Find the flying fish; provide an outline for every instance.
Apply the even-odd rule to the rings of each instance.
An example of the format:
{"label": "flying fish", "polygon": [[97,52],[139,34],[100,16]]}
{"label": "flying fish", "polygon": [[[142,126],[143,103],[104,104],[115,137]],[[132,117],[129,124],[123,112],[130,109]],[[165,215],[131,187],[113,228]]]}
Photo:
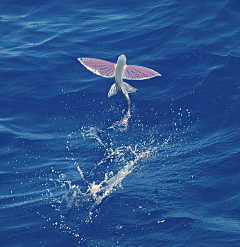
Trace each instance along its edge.
{"label": "flying fish", "polygon": [[89,70],[95,74],[108,78],[115,77],[115,83],[111,87],[108,93],[108,98],[116,94],[118,90],[122,93],[129,103],[131,102],[128,93],[134,93],[137,89],[131,86],[127,83],[123,81],[123,79],[134,80],[142,80],[151,78],[157,76],[162,76],[159,73],[151,69],[142,66],[130,65],[126,64],[126,55],[119,55],[118,59],[116,64],[104,60],[93,58],[78,58],[78,61]]}

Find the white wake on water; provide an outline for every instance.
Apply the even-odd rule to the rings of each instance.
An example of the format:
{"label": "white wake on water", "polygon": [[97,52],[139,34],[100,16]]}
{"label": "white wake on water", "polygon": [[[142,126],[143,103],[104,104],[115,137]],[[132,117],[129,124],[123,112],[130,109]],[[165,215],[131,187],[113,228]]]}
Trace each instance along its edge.
{"label": "white wake on water", "polygon": [[[126,147],[118,148],[112,152],[109,156],[99,162],[105,162],[106,159],[111,159],[113,156],[122,152],[127,153],[129,152],[134,155],[134,158],[126,162],[121,169],[117,171],[114,176],[114,171],[106,172],[104,178],[101,182],[97,183],[94,181],[89,183],[85,177],[79,165],[77,167],[83,181],[85,181],[88,185],[87,191],[83,192],[80,189],[78,192],[85,201],[92,202],[89,206],[89,216],[85,222],[89,222],[92,218],[93,213],[96,208],[102,201],[106,197],[113,192],[116,188],[121,187],[121,183],[124,178],[133,171],[137,162],[141,159],[145,157],[150,156],[148,155],[154,151],[152,150],[148,150],[140,152],[137,151],[136,146],[134,150],[130,146]],[[71,186],[68,188],[70,189],[73,187]]]}
{"label": "white wake on water", "polygon": [[128,110],[127,112],[121,120],[116,122],[110,127],[109,128],[109,129],[113,129],[117,128],[121,131],[126,131],[128,126],[128,121],[131,115],[130,111],[130,107],[131,103],[128,103]]}
{"label": "white wake on water", "polygon": [[[100,137],[103,132],[95,127],[90,127],[89,129],[82,131],[81,136],[85,139],[93,139],[99,143],[106,151],[104,157],[97,163],[91,171],[84,175],[84,170],[79,163],[76,162],[77,169],[83,182],[88,186],[83,189],[78,185],[72,184],[71,181],[67,181],[66,192],[63,198],[69,207],[76,206],[84,206],[84,208],[88,210],[88,217],[84,220],[87,223],[92,220],[92,217],[98,206],[102,203],[103,199],[110,195],[117,188],[121,187],[121,183],[125,177],[133,171],[138,161],[147,157],[155,151],[157,147],[149,147],[143,146],[139,143],[134,145],[134,148],[130,145],[120,145],[120,147],[113,148],[112,143],[104,143]],[[121,132],[126,131],[128,127],[128,121],[131,115],[130,112],[130,103],[128,106],[128,110],[121,120],[114,123],[111,127],[107,128],[104,132],[108,132],[110,129],[117,130]],[[101,180],[97,174],[95,176],[103,166],[103,170]],[[70,139],[74,138],[74,134],[70,134]],[[90,179],[89,178],[89,174],[91,174]]]}
{"label": "white wake on water", "polygon": [[51,189],[52,206],[60,215],[60,219],[53,223],[55,227],[78,238],[80,242],[85,239],[80,237],[88,234],[88,225],[95,222],[94,219],[101,216],[100,211],[105,210],[104,206],[104,202],[113,192],[122,187],[123,180],[137,168],[149,161],[152,164],[160,159],[164,162],[164,157],[168,159],[171,155],[175,155],[183,143],[189,142],[189,140],[185,140],[185,136],[188,131],[191,120],[189,111],[180,109],[176,112],[172,110],[169,114],[165,113],[160,124],[154,125],[142,125],[138,116],[130,127],[131,110],[129,105],[127,111],[120,120],[115,122],[109,126],[101,129],[100,125],[82,127],[78,132],[73,132],[68,135],[67,144],[68,157],[64,162],[64,166],[68,165],[69,167],[59,174],[53,168],[53,178],[55,173],[59,178],[49,180],[54,182],[54,186],[55,190]]}

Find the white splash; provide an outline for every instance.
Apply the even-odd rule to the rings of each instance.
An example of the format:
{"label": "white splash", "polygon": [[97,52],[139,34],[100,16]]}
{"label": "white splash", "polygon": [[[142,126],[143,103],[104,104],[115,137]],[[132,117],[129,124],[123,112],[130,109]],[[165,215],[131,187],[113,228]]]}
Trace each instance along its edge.
{"label": "white splash", "polygon": [[[117,188],[121,187],[121,183],[125,177],[133,171],[136,166],[136,164],[139,160],[149,156],[155,149],[150,149],[143,151],[137,151],[137,144],[133,150],[130,146],[126,147],[122,147],[118,148],[113,151],[106,157],[99,162],[96,167],[106,162],[106,160],[112,160],[114,156],[125,162],[122,168],[116,172],[113,171],[105,172],[103,180],[97,183],[96,181],[90,182],[85,178],[84,173],[80,166],[78,164],[77,169],[82,179],[88,185],[85,192],[81,191],[79,187],[75,185],[71,185],[70,181],[67,182],[68,186],[67,192],[64,199],[68,202],[68,206],[71,207],[74,205],[76,206],[76,198],[81,198],[81,204],[83,200],[87,204],[88,212],[88,216],[85,220],[86,224],[87,223],[92,220],[92,216],[95,210],[99,204]],[[129,156],[129,152],[132,155],[131,159],[125,161],[125,155]],[[71,191],[70,196],[67,196],[67,194]]]}
{"label": "white splash", "polygon": [[117,128],[121,131],[125,131],[127,130],[129,118],[131,117],[130,108],[130,104],[132,103],[128,103],[128,110],[127,112],[121,120],[116,122],[110,127],[109,128],[109,129],[113,129]]}

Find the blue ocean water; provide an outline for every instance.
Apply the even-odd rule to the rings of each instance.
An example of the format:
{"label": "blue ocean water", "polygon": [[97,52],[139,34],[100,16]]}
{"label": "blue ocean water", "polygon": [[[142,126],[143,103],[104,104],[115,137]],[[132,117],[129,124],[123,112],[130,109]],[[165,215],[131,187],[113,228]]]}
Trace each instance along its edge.
{"label": "blue ocean water", "polygon": [[[240,119],[240,4],[238,0],[188,1],[165,0],[161,1],[71,1],[66,2],[48,1],[4,1],[0,1],[0,50],[1,54],[0,67],[1,82],[0,99],[0,246],[209,246],[240,246]],[[132,102],[129,109],[126,100],[121,93],[108,99],[107,94],[114,80],[97,76],[87,70],[77,61],[77,57],[93,57],[115,62],[120,54],[126,54],[128,64],[141,65],[158,71],[163,76],[141,81],[128,81],[137,91],[129,96]]]}

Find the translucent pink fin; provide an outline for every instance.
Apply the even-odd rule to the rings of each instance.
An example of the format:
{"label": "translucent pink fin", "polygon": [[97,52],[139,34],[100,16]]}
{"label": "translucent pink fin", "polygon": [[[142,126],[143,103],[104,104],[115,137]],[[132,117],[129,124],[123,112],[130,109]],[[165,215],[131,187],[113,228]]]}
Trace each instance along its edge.
{"label": "translucent pink fin", "polygon": [[125,67],[123,73],[123,79],[136,80],[142,80],[151,78],[157,76],[162,76],[159,73],[151,69],[145,67],[133,65],[125,65]]}
{"label": "translucent pink fin", "polygon": [[78,61],[89,70],[95,74],[105,77],[110,78],[110,77],[114,77],[115,73],[115,69],[116,65],[115,64],[104,60],[93,58],[78,58]]}

